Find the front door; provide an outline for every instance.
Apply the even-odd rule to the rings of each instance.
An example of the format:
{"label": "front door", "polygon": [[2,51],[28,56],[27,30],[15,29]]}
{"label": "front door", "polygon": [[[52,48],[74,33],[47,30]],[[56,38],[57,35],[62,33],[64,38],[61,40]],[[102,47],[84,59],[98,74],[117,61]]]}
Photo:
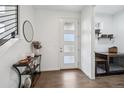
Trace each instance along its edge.
{"label": "front door", "polygon": [[78,27],[79,28],[78,22],[79,24],[78,19],[62,18],[60,20],[60,65],[61,69],[65,69],[76,68],[78,67],[78,56],[79,52],[78,54],[79,47],[79,43],[78,42],[79,38],[78,31],[79,33],[78,29],[79,31]]}

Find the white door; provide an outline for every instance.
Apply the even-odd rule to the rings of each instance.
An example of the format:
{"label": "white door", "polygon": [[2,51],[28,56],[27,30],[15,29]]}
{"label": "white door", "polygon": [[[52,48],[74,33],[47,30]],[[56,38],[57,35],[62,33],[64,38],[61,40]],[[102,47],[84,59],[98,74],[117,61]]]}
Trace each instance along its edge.
{"label": "white door", "polygon": [[78,29],[79,31],[78,27],[79,29],[78,23],[79,23],[77,19],[67,18],[61,18],[60,21],[60,63],[61,61],[60,67],[61,69],[65,69],[76,68],[78,67],[78,49],[79,51],[78,44]]}

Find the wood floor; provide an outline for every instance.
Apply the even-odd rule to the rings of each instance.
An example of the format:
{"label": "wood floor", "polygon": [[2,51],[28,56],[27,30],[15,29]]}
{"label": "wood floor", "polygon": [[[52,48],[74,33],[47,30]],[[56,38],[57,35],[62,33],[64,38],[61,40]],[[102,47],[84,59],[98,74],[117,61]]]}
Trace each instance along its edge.
{"label": "wood floor", "polygon": [[109,87],[114,88],[124,88],[124,75],[115,75],[111,76],[97,77],[96,80],[92,80],[88,79],[88,78],[84,73],[79,70],[63,70],[59,71],[54,71],[46,72],[42,72],[38,81],[37,82],[34,87],[37,88],[111,88]]}

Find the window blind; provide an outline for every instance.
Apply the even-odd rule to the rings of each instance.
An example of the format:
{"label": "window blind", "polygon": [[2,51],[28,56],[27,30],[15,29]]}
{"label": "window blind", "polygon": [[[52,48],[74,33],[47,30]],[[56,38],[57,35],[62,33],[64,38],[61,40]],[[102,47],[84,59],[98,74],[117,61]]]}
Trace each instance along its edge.
{"label": "window blind", "polygon": [[0,46],[1,46],[11,39],[16,37],[17,34],[18,36],[18,6],[16,5],[0,5]]}

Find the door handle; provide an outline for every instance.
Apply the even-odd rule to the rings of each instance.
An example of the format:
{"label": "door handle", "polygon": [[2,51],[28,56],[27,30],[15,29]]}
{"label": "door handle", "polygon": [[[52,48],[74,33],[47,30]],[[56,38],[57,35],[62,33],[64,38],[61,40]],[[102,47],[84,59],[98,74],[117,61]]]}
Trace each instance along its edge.
{"label": "door handle", "polygon": [[63,48],[60,48],[60,52],[63,52],[62,49]]}

